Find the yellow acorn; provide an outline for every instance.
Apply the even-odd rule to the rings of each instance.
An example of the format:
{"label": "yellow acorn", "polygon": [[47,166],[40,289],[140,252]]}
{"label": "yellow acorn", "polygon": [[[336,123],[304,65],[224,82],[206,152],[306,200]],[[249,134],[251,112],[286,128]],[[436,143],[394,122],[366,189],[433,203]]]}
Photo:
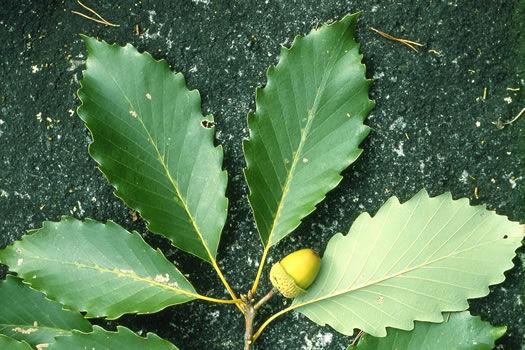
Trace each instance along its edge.
{"label": "yellow acorn", "polygon": [[290,254],[277,263],[272,266],[270,273],[270,279],[273,286],[282,294],[288,298],[294,298],[304,293],[307,288],[311,285],[317,276],[320,269],[320,257],[313,249],[301,249]]}

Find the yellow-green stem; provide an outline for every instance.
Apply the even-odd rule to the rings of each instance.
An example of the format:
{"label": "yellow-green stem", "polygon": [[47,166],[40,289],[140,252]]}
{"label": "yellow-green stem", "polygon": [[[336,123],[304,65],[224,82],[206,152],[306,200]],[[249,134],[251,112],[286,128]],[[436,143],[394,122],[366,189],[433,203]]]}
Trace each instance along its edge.
{"label": "yellow-green stem", "polygon": [[240,299],[236,299],[228,300],[218,299],[198,294],[194,294],[195,297],[199,299],[208,301],[212,302],[228,304],[234,304],[238,305],[243,303]]}
{"label": "yellow-green stem", "polygon": [[268,244],[264,249],[260,264],[259,263],[259,268],[257,273],[255,281],[251,290],[252,294],[256,296],[256,292],[258,285],[262,272],[266,259],[268,251],[270,246]]}
{"label": "yellow-green stem", "polygon": [[285,309],[284,309],[273,315],[264,322],[253,336],[252,338],[252,342],[256,342],[255,341],[260,335],[266,326],[275,319],[281,315],[285,313],[294,309],[295,307],[296,306],[291,306]]}
{"label": "yellow-green stem", "polygon": [[[240,304],[244,304],[241,300],[237,298],[235,294],[227,282],[222,273],[215,260],[215,259],[212,258],[212,264],[216,271],[219,277],[228,291],[231,296],[236,305],[244,315],[244,311]],[[234,301],[239,301],[237,302]]]}

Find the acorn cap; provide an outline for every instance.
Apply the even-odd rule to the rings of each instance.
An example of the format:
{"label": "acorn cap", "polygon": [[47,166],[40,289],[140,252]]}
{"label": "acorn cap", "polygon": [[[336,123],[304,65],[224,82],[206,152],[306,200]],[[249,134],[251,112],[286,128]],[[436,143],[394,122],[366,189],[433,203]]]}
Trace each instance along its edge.
{"label": "acorn cap", "polygon": [[286,298],[294,298],[304,293],[307,288],[313,283],[320,269],[320,259],[318,254],[311,249],[302,249],[287,256],[279,262],[274,264],[270,272],[270,279],[274,287],[280,291]]}

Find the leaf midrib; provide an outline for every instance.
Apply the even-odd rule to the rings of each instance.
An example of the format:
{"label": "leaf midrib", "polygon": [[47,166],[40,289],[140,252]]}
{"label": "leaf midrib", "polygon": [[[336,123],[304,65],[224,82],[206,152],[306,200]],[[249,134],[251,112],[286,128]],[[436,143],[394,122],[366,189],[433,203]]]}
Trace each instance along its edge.
{"label": "leaf midrib", "polygon": [[64,332],[71,333],[73,329],[77,329],[76,328],[68,329],[58,328],[56,327],[54,328],[50,326],[39,326],[41,325],[34,326],[32,323],[31,325],[15,324],[4,323],[0,322],[0,327],[5,326],[6,328],[9,327],[33,328],[35,328],[39,330],[47,330],[51,331]]}
{"label": "leaf midrib", "polygon": [[[148,137],[149,142],[154,148],[157,155],[157,159],[162,166],[168,178],[181,202],[183,207],[187,214],[192,224],[192,225],[208,255],[212,263],[215,262],[215,258],[211,253],[197,224],[193,216],[190,211],[185,198],[182,196],[177,183],[173,178],[166,163],[165,164],[164,158],[161,154],[157,145],[154,141],[148,129],[143,121],[142,116],[141,108],[139,108],[139,113],[136,118],[140,123],[146,133]],[[110,76],[134,112],[137,110],[131,101],[113,75],[109,73]]]}
{"label": "leaf midrib", "polygon": [[454,252],[454,254],[449,254],[425,263],[414,266],[408,269],[404,269],[392,275],[383,277],[378,279],[353,288],[348,289],[344,289],[341,291],[327,295],[326,295],[300,303],[296,305],[291,305],[289,310],[295,309],[303,306],[311,304],[327,299],[335,297],[371,286],[402,275],[417,269],[422,268],[437,262],[469,251],[483,246],[493,244],[501,239],[496,239],[491,241],[468,248],[460,251]]}
{"label": "leaf midrib", "polygon": [[[79,269],[92,270],[102,273],[109,273],[115,275],[119,278],[123,278],[122,277],[136,281],[142,282],[152,286],[158,287],[176,292],[176,293],[183,294],[197,298],[200,296],[195,293],[163,283],[157,282],[151,277],[147,278],[138,276],[135,272],[131,273],[123,273],[116,267],[112,270],[107,268],[103,268],[97,265],[93,266],[77,262],[73,262],[56,259],[48,258],[40,256],[25,256],[24,259],[32,259],[36,261],[42,261],[64,265],[74,266]],[[180,282],[174,281],[178,284]],[[164,274],[168,273],[169,272],[165,272]],[[158,274],[164,275],[160,273]]]}
{"label": "leaf midrib", "polygon": [[[332,54],[329,60],[329,69],[323,73],[323,77],[320,84],[319,88],[317,88],[315,97],[311,109],[308,109],[308,119],[305,127],[301,132],[301,139],[298,146],[284,186],[282,189],[282,195],[272,224],[272,228],[268,236],[268,240],[265,246],[266,249],[280,241],[278,240],[272,243],[272,238],[276,228],[278,226],[278,222],[288,190],[294,176],[295,169],[299,161],[299,157],[306,142],[306,138],[311,128],[312,122],[315,118],[315,114],[318,108],[320,99],[324,91],[328,78],[335,66],[337,59],[334,60],[342,49],[342,45],[334,56],[334,50],[329,50]],[[348,28],[346,28],[341,35],[334,47],[336,47],[341,39],[345,34]]]}

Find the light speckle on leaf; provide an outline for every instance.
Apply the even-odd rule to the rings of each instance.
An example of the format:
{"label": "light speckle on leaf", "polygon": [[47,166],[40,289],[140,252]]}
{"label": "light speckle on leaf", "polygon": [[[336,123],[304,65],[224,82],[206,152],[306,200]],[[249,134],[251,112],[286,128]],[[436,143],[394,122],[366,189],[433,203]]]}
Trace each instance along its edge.
{"label": "light speckle on leaf", "polygon": [[19,258],[17,261],[17,266],[20,266],[22,264],[23,260],[23,258]]}
{"label": "light speckle on leaf", "polygon": [[154,280],[157,282],[161,283],[168,282],[170,278],[169,276],[170,275],[166,273],[164,276],[161,274],[156,275]]}
{"label": "light speckle on leaf", "polygon": [[40,329],[32,328],[24,329],[20,327],[17,327],[12,329],[13,333],[14,332],[25,334],[30,334],[38,331]]}
{"label": "light speckle on leaf", "polygon": [[146,97],[147,99],[152,100],[152,96],[148,93],[147,92]]}
{"label": "light speckle on leaf", "polygon": [[135,118],[137,118],[137,113],[135,111],[131,110],[128,112]]}

